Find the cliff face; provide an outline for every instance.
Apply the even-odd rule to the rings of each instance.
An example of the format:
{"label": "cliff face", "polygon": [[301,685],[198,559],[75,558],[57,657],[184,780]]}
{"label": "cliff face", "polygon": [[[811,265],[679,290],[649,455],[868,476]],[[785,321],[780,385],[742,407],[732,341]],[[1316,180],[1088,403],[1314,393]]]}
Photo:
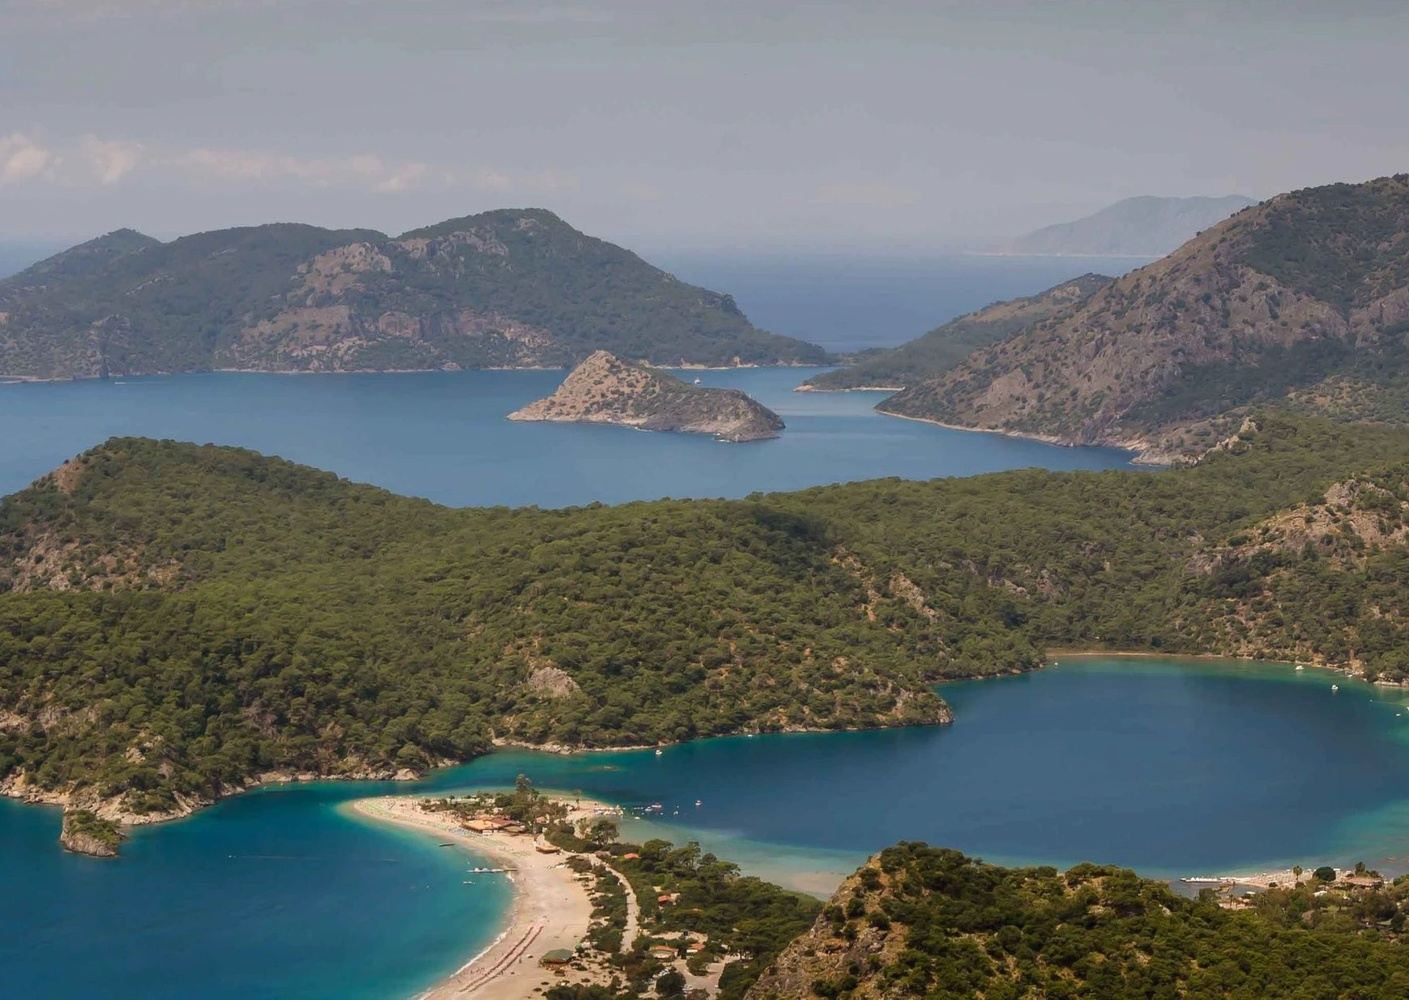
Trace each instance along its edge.
{"label": "cliff face", "polygon": [[1331,411],[1348,397],[1403,421],[1409,387],[1409,174],[1356,185],[1336,185],[1286,194],[1244,211],[1193,240],[1169,256],[1116,280],[1081,303],[997,345],[981,349],[948,373],[912,386],[881,404],[887,412],[960,425],[1053,437],[1065,442],[1130,445],[1166,456],[1201,452],[1225,434],[1231,418],[1259,401],[1287,400],[1305,409]]}
{"label": "cliff face", "polygon": [[486,212],[391,237],[369,230],[333,230],[282,224],[202,233],[163,243],[129,230],[115,232],[50,258],[0,283],[0,374],[34,378],[87,377],[232,368],[271,371],[324,371],[565,366],[600,348],[660,363],[735,364],[818,363],[827,357],[819,347],[755,329],[727,295],[688,285],[619,247],[580,233],[550,211],[527,209]]}
{"label": "cliff face", "polygon": [[597,351],[574,369],[554,394],[509,414],[511,420],[610,423],[647,430],[711,434],[721,441],[742,442],[774,438],[786,426],[777,415],[739,390],[695,387],[665,373],[626,362],[605,351]]}

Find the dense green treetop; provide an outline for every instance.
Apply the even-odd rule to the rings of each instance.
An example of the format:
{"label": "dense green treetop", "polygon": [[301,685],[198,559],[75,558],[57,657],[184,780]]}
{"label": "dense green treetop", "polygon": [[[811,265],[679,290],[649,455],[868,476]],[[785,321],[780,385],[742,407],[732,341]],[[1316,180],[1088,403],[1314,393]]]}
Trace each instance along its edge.
{"label": "dense green treetop", "polygon": [[750,1000],[922,997],[938,1000],[1130,1000],[1150,998],[1355,998],[1388,1000],[1409,994],[1409,950],[1400,939],[1402,886],[1388,892],[1338,893],[1321,905],[1311,890],[1273,893],[1254,910],[1229,911],[1210,898],[1190,899],[1174,894],[1165,883],[1140,879],[1132,871],[1085,863],[1062,873],[1054,868],[1003,868],[920,843],[903,843],[882,852],[841,887],[809,932],[795,941],[747,993]]}
{"label": "dense green treetop", "polygon": [[1269,413],[1196,466],[1168,473],[1023,471],[922,483],[882,480],[730,501],[660,501],[560,510],[446,509],[239,449],[115,438],[0,505],[0,779],[40,789],[73,789],[136,812],[196,806],[270,770],[381,775],[478,755],[498,740],[589,746],[653,743],[744,731],[865,727],[945,721],[948,711],[930,688],[937,681],[1035,668],[1046,645],[1079,645],[1319,659],[1390,679],[1409,675],[1403,513],[1409,434]]}

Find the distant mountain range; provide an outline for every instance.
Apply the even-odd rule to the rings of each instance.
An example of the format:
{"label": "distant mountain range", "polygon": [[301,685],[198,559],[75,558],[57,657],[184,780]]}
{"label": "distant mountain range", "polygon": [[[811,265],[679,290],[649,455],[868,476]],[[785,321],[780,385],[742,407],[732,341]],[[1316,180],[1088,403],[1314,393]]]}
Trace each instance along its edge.
{"label": "distant mountain range", "polygon": [[1003,249],[1014,254],[1090,256],[1158,256],[1171,252],[1203,230],[1256,203],[1254,199],[1236,195],[1221,197],[1197,197],[1171,198],[1144,196],[1124,199],[1093,214],[1073,221],[1044,227],[1008,243]]}
{"label": "distant mountain range", "polygon": [[1233,431],[1250,406],[1271,401],[1344,419],[1409,423],[1409,174],[1357,184],[1336,184],[1283,194],[1239,213],[1196,237],[1168,256],[1106,284],[1086,298],[1028,325],[998,343],[978,348],[957,365],[910,381],[879,408],[899,415],[1080,443],[1125,445],[1161,461],[1202,452]]}
{"label": "distant mountain range", "polygon": [[36,378],[86,377],[209,370],[328,371],[570,366],[598,349],[650,363],[711,365],[818,363],[827,353],[814,345],[755,329],[729,296],[687,284],[622,248],[583,234],[545,209],[495,210],[440,223],[393,238],[372,230],[329,230],[304,225],[278,224],[201,233],[165,243],[131,230],[120,230],[64,251],[0,283],[0,375]]}

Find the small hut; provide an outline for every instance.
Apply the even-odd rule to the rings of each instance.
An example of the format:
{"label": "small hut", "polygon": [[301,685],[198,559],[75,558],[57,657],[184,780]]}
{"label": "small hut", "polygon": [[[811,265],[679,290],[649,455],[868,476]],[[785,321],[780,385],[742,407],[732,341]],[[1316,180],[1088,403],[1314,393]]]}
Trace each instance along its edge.
{"label": "small hut", "polygon": [[554,949],[545,953],[540,960],[541,966],[552,968],[560,968],[571,962],[574,957],[574,953],[567,949]]}

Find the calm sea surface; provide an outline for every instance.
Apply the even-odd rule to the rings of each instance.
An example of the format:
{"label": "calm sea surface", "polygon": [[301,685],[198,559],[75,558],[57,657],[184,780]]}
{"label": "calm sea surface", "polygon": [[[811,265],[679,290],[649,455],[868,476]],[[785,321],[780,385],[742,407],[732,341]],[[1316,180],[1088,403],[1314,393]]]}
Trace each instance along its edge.
{"label": "calm sea surface", "polygon": [[914,338],[953,317],[998,301],[1035,293],[1087,272],[1116,276],[1149,262],[1149,258],[1111,257],[1000,257],[969,255],[878,255],[860,258],[822,253],[760,256],[745,253],[726,256],[690,254],[655,256],[651,259],[686,281],[731,293],[747,315],[761,328],[802,338],[838,352],[896,345]]}
{"label": "calm sea surface", "polygon": [[[868,853],[898,839],[925,839],[1007,862],[1113,861],[1165,876],[1300,863],[1364,861],[1409,869],[1409,711],[1392,695],[1342,678],[1273,664],[1076,659],[1035,675],[944,687],[958,721],[945,729],[711,740],[664,751],[557,756],[512,751],[438,773],[415,786],[323,783],[267,789],[227,801],[186,821],[136,831],[116,863],[76,857],[57,849],[58,812],[0,800],[0,994],[30,997],[388,998],[409,995],[453,969],[495,935],[510,895],[498,879],[464,876],[471,854],[349,816],[342,804],[356,796],[506,785],[521,771],[545,787],[579,791],[635,807],[661,803],[661,813],[629,825],[629,836],[697,837],[710,849],[791,884],[821,892]],[[885,418],[870,411],[878,396],[793,394],[800,369],[699,373],[704,383],[742,387],[782,413],[790,428],[779,441],[739,446],[604,427],[509,424],[502,415],[557,385],[557,372],[295,377],[226,375],[0,387],[0,494],[19,488],[74,453],[118,433],[244,445],[444,503],[560,505],[662,496],[724,496],[886,475],[920,478],[1018,467],[1109,468],[1127,463],[1119,451],[1059,448]],[[730,288],[762,324],[843,348],[901,340],[953,314],[1002,296],[1034,291],[1088,268],[1069,261],[1032,264],[1023,282],[1012,260],[945,270],[943,301],[931,306],[933,274],[891,289],[861,265],[823,280],[815,267],[790,287],[777,273],[731,283],[680,267],[682,276]],[[848,281],[865,308],[822,307],[804,286]]]}
{"label": "calm sea surface", "polygon": [[687,372],[707,384],[741,388],[781,414],[789,427],[778,440],[725,445],[702,435],[661,435],[613,426],[509,422],[504,415],[554,390],[564,376],[560,371],[339,375],[218,374],[0,386],[0,494],[14,492],[67,458],[114,435],[139,435],[243,446],[337,472],[346,477],[454,505],[570,505],[663,497],[719,497],[886,476],[929,478],[1031,466],[1059,469],[1116,467],[1128,464],[1128,454],[1112,449],[1058,447],[995,435],[967,433],[881,415],[871,410],[883,393],[798,393],[791,390],[817,368]]}

